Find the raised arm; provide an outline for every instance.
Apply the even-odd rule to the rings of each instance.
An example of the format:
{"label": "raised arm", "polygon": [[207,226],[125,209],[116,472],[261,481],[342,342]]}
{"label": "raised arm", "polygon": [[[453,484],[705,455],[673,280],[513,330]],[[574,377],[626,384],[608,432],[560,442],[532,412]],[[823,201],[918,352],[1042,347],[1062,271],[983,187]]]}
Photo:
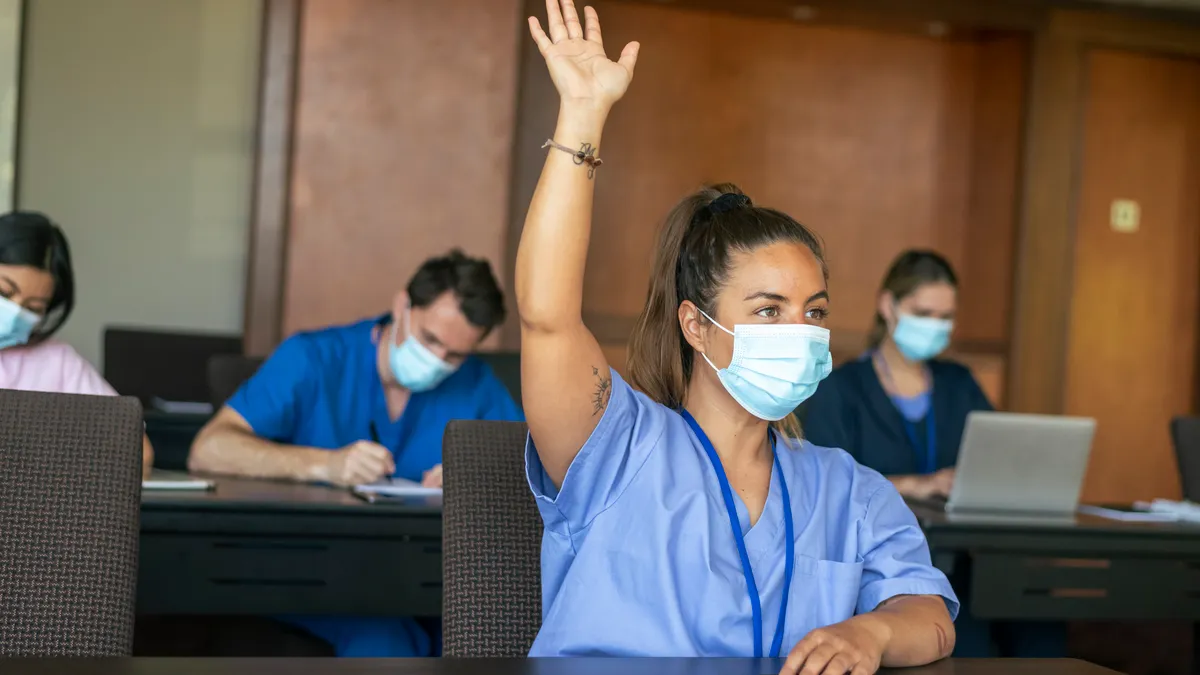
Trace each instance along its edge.
{"label": "raised arm", "polygon": [[560,486],[571,463],[599,421],[608,400],[611,384],[608,364],[593,334],[583,325],[581,308],[585,264],[590,233],[596,162],[600,155],[602,130],[610,108],[624,94],[631,80],[638,51],[638,43],[627,44],[616,63],[605,56],[597,13],[587,6],[583,26],[572,0],[547,0],[547,35],[536,18],[529,18],[530,31],[547,65],[560,97],[559,119],[551,141],[572,151],[551,147],[527,214],[516,261],[516,295],[522,330],[522,394],[526,418],[542,464],[552,480]]}

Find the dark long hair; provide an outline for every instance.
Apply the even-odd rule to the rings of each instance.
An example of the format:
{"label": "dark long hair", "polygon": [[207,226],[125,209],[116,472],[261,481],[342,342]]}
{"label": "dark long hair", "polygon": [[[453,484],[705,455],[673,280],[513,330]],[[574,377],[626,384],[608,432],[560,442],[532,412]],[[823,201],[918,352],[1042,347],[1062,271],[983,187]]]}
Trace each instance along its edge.
{"label": "dark long hair", "polygon": [[[733,253],[752,251],[762,246],[781,241],[801,243],[811,250],[828,278],[821,242],[812,231],[782,212],[752,204],[748,198],[730,200],[727,196],[721,209],[710,206],[723,195],[744,195],[734,184],[719,184],[704,188],[681,201],[668,215],[662,227],[653,263],[647,300],[630,338],[627,366],[631,383],[660,404],[675,409],[681,407],[694,365],[694,354],[679,325],[678,309],[683,300],[689,300],[711,316],[715,314],[714,302],[729,274]],[[792,416],[778,425],[790,435],[799,437],[799,428]]]}
{"label": "dark long hair", "polygon": [[[930,250],[907,250],[899,255],[888,269],[882,281],[879,293],[890,292],[897,303],[902,300],[922,286],[929,283],[945,283],[957,289],[958,281],[952,266],[942,255]],[[886,321],[877,308],[868,341],[870,348],[877,348],[888,333]]]}
{"label": "dark long hair", "polygon": [[65,323],[74,306],[74,278],[69,247],[65,236],[60,228],[44,214],[27,211],[15,211],[0,216],[0,265],[32,267],[49,273],[54,281],[54,290],[45,315],[31,337],[30,343],[34,344],[50,337]]}

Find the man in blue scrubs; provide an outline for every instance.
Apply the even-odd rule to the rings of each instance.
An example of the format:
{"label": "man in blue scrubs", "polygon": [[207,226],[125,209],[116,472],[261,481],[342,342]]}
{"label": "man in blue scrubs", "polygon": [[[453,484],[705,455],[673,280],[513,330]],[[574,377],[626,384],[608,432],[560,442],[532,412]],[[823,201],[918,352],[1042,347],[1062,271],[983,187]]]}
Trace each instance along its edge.
{"label": "man in blue scrubs", "polygon": [[[297,334],[285,340],[252,378],[243,385],[197,436],[188,461],[191,471],[344,485],[367,483],[393,475],[441,487],[441,443],[445,425],[453,419],[520,420],[522,415],[508,392],[486,364],[469,354],[504,318],[503,296],[487,261],[455,252],[426,261],[395,299],[391,313],[346,325]],[[297,618],[293,621],[331,642],[340,656],[383,656],[428,655],[431,640],[411,619]]]}

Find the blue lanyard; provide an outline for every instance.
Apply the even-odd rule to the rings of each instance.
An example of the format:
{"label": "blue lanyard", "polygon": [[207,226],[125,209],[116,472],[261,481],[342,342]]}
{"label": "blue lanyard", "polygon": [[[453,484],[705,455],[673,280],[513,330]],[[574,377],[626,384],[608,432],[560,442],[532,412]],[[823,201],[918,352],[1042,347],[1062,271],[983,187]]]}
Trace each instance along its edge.
{"label": "blue lanyard", "polygon": [[[763,658],[763,624],[761,602],[740,525],[730,484],[719,458],[710,440],[688,411],[682,409],[681,413],[705,449],[718,479],[739,555],[751,602],[755,658]],[[785,561],[784,582],[776,629],[771,648],[771,658],[779,658],[784,632],[786,611],[794,567],[794,528],[790,497],[781,465],[775,450],[776,440],[773,431],[770,436],[775,468],[780,482],[785,526]]]}
{"label": "blue lanyard", "polygon": [[915,423],[902,416],[906,432],[917,456],[918,464],[918,472],[924,474],[930,474],[936,471],[937,465],[936,442],[936,427],[934,413],[931,399],[926,418],[926,448],[924,462],[920,456],[921,450],[917,436]]}
{"label": "blue lanyard", "polygon": [[[936,427],[933,406],[932,375],[930,379],[929,398],[930,396],[929,406],[926,417],[926,442],[925,457],[921,458],[921,447],[917,437],[915,424],[907,419],[899,409],[896,410],[900,415],[907,435],[917,460],[917,471],[921,474],[930,474],[936,471],[937,465],[936,440]],[[881,369],[890,382],[892,382],[891,374],[886,362],[879,353],[877,349],[871,352],[873,362],[876,358]]]}

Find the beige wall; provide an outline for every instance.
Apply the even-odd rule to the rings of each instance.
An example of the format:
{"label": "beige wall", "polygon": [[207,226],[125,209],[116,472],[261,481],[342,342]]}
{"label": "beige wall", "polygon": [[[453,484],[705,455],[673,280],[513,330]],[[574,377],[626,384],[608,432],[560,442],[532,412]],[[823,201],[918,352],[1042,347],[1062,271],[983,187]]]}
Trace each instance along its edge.
{"label": "beige wall", "polygon": [[241,330],[251,186],[261,1],[245,0],[30,0],[28,7],[17,198],[20,208],[42,210],[62,225],[71,242],[77,278],[77,309],[60,335],[98,364],[103,326],[119,324],[235,332]]}

